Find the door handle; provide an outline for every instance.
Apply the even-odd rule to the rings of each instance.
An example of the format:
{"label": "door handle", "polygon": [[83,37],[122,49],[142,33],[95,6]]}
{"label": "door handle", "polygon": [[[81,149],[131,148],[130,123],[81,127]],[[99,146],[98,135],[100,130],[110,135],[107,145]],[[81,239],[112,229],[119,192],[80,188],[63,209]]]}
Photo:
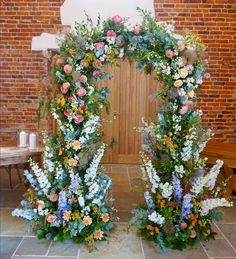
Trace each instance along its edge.
{"label": "door handle", "polygon": [[120,115],[121,114],[115,111],[114,113],[113,111],[113,119],[116,120],[118,115],[119,117]]}

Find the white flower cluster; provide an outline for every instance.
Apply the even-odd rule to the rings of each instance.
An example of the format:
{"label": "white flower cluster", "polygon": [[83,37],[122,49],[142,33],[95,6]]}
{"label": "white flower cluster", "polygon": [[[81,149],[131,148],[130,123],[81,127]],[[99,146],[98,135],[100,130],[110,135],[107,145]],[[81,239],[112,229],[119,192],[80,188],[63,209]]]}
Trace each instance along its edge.
{"label": "white flower cluster", "polygon": [[56,174],[55,175],[55,179],[58,180],[63,178],[63,175],[64,171],[61,164],[57,162],[55,162],[55,168]]}
{"label": "white flower cluster", "polygon": [[164,183],[166,184],[160,183],[159,186],[160,190],[161,188],[162,195],[164,198],[169,199],[170,199],[173,192],[173,186],[171,185],[167,182]]}
{"label": "white flower cluster", "polygon": [[149,215],[148,214],[148,219],[153,222],[159,225],[163,225],[165,222],[165,218],[161,215],[155,211],[153,212]]}
{"label": "white flower cluster", "polygon": [[144,154],[143,152],[141,155],[141,156],[143,160],[146,171],[149,178],[149,180],[151,184],[151,191],[154,193],[156,193],[156,189],[158,188],[160,180],[159,176],[158,176],[156,171],[152,164],[151,160],[147,158]]}
{"label": "white flower cluster", "polygon": [[86,144],[89,139],[91,135],[93,135],[97,128],[101,125],[101,121],[99,116],[91,116],[89,120],[85,123],[81,132],[81,135],[79,139],[81,145],[81,149],[85,143]]}
{"label": "white flower cluster", "polygon": [[101,144],[103,145],[97,150],[97,152],[94,157],[89,167],[88,169],[87,167],[86,173],[84,177],[84,179],[85,183],[89,186],[94,180],[96,176],[99,163],[100,163],[102,157],[103,157],[105,150],[105,144]]}
{"label": "white flower cluster", "polygon": [[211,169],[209,173],[209,179],[210,179],[205,186],[211,190],[214,188],[216,181],[217,178],[221,168],[223,165],[223,161],[221,160],[217,160],[216,163]]}
{"label": "white flower cluster", "polygon": [[215,208],[220,207],[228,207],[233,206],[233,203],[228,201],[224,198],[216,198],[214,199],[207,199],[201,202],[201,215],[207,215],[209,211]]}
{"label": "white flower cluster", "polygon": [[38,164],[31,159],[28,161],[30,161],[30,165],[36,177],[42,192],[46,195],[48,194],[48,191],[51,186],[51,183],[49,182],[46,173],[47,175],[47,171],[46,170],[44,171],[40,168],[39,168]]}
{"label": "white flower cluster", "polygon": [[184,142],[184,146],[181,153],[181,157],[183,161],[187,161],[190,160],[193,154],[193,144],[194,142],[192,141],[196,139],[196,133],[194,129],[192,127],[189,131],[189,135],[186,136],[186,141]]}
{"label": "white flower cluster", "polygon": [[181,122],[181,116],[178,116],[174,114],[172,117],[173,125],[173,129],[174,127],[175,133],[176,133],[180,131],[182,130],[180,129],[182,129],[180,124],[178,123]]}
{"label": "white flower cluster", "polygon": [[183,165],[178,166],[176,165],[175,164],[175,169],[174,174],[181,178],[182,178],[185,173],[185,171]]}

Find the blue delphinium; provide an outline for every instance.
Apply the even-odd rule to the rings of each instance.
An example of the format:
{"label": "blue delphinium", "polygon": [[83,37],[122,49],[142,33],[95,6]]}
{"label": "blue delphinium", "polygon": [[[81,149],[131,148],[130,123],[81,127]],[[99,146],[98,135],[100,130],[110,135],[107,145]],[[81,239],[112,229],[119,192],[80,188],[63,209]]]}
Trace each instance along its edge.
{"label": "blue delphinium", "polygon": [[182,189],[180,180],[177,176],[173,174],[172,181],[172,183],[174,191],[174,197],[176,201],[180,202],[182,198],[182,195],[183,189]]}
{"label": "blue delphinium", "polygon": [[187,218],[187,217],[191,212],[191,208],[192,210],[193,204],[191,203],[192,195],[190,194],[185,194],[183,198],[182,206],[182,210],[181,217],[183,218]]}
{"label": "blue delphinium", "polygon": [[149,192],[147,190],[145,193],[144,191],[144,196],[147,206],[149,210],[154,210],[155,209],[155,205],[151,196]]}
{"label": "blue delphinium", "polygon": [[66,193],[65,191],[61,191],[59,194],[58,203],[58,209],[61,215],[63,213],[67,210],[67,200]]}

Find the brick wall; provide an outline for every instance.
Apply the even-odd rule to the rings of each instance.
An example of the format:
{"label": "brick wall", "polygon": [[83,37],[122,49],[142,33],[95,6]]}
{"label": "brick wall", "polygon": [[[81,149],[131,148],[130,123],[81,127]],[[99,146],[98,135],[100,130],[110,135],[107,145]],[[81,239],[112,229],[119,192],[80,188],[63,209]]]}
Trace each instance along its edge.
{"label": "brick wall", "polygon": [[[37,130],[36,108],[38,103],[39,97],[45,94],[46,90],[40,82],[47,76],[48,70],[48,65],[46,60],[43,56],[42,52],[31,51],[31,41],[33,36],[37,36],[44,32],[52,33],[61,29],[59,9],[64,0],[2,0],[0,17],[2,32],[0,45],[1,57],[1,94],[1,114],[0,121],[1,127],[12,127],[34,131]],[[155,0],[155,9],[156,15],[159,20],[167,20],[174,18],[179,32],[189,29],[200,35],[203,41],[207,46],[207,57],[209,61],[209,70],[211,77],[205,82],[201,91],[199,103],[204,112],[203,122],[214,130],[215,134],[215,138],[225,142],[236,142],[236,50],[236,5],[235,0],[172,0]],[[47,120],[42,120],[42,128],[47,126]]]}
{"label": "brick wall", "polygon": [[212,128],[215,134],[215,138],[225,142],[236,142],[236,0],[155,0],[155,13],[158,20],[169,20],[173,18],[176,22],[176,27],[180,33],[187,29],[197,33],[201,38],[203,42],[207,47],[206,56],[209,62],[209,72],[211,76],[209,80],[205,79],[200,96],[199,105],[202,109],[204,113],[203,120],[204,124]]}

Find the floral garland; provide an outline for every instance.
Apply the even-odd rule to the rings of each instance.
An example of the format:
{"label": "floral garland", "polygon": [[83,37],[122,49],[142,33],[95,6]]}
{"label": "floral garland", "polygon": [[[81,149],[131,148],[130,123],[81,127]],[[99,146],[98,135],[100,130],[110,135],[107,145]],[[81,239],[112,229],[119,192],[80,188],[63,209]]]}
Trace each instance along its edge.
{"label": "floral garland", "polygon": [[86,242],[91,248],[95,240],[105,240],[112,225],[112,208],[106,193],[111,186],[111,179],[103,174],[99,164],[106,148],[101,142],[101,134],[99,113],[102,106],[109,110],[108,88],[97,88],[96,85],[99,81],[112,76],[102,70],[105,64],[114,65],[117,58],[129,57],[137,61],[137,69],[143,68],[147,74],[155,70],[159,78],[164,79],[165,87],[159,95],[164,101],[162,112],[158,113],[158,123],[146,124],[142,130],[145,143],[143,147],[146,154],[142,153],[143,163],[142,169],[151,188],[144,193],[146,203],[145,207],[136,209],[131,223],[136,222],[140,230],[147,238],[159,243],[161,247],[168,246],[181,249],[188,244],[193,244],[197,238],[205,240],[213,236],[211,222],[216,214],[211,210],[219,206],[228,206],[232,204],[223,198],[215,196],[214,185],[222,163],[219,160],[209,173],[205,173],[205,160],[198,158],[212,132],[202,130],[200,123],[201,111],[196,109],[196,94],[202,82],[204,66],[201,58],[204,48],[199,38],[190,33],[182,36],[175,33],[173,23],[157,22],[147,12],[139,10],[143,18],[142,25],[126,26],[126,20],[118,15],[94,26],[90,20],[76,24],[74,32],[67,32],[60,43],[60,54],[53,58],[53,73],[56,89],[50,110],[57,122],[60,130],[53,136],[45,138],[44,171],[31,161],[33,173],[26,171],[25,175],[31,186],[19,208],[13,211],[13,216],[20,216],[32,223],[37,230],[37,237],[58,240],[73,238],[77,242]]}

